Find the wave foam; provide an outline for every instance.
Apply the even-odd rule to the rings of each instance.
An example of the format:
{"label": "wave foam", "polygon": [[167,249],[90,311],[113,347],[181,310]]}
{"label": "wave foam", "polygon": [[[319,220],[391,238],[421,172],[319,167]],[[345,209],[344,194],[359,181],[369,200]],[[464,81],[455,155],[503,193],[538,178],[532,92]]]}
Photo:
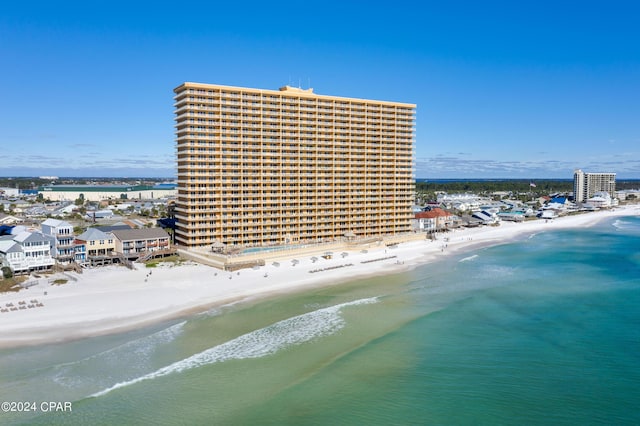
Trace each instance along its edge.
{"label": "wave foam", "polygon": [[633,230],[637,230],[639,229],[638,225],[635,221],[631,221],[620,219],[616,219],[612,224],[612,226],[616,228],[618,230],[624,231]]}
{"label": "wave foam", "polygon": [[271,355],[287,347],[301,344],[323,336],[333,334],[344,326],[344,319],[339,315],[342,308],[349,306],[377,303],[378,298],[374,297],[341,304],[321,309],[283,320],[258,330],[240,336],[234,339],[201,352],[190,357],[176,362],[153,372],[128,381],[117,383],[111,387],[90,395],[90,397],[97,397],[102,396],[114,390],[144,381],[154,379],[174,373],[178,373],[202,366],[234,359],[244,359],[257,358]]}
{"label": "wave foam", "polygon": [[[144,336],[124,343],[88,357],[70,362],[59,364],[53,367],[54,372],[53,381],[63,386],[70,388],[77,388],[84,382],[73,374],[82,371],[97,363],[102,364],[119,364],[123,362],[131,368],[143,366],[159,346],[170,343],[183,332],[183,328],[187,321],[183,321],[149,335]],[[130,363],[125,361],[130,359]]]}
{"label": "wave foam", "polygon": [[182,333],[183,328],[187,321],[183,321],[151,334],[129,341],[108,349],[104,351],[76,361],[68,362],[56,365],[55,368],[67,367],[84,362],[109,356],[118,356],[125,354],[133,353],[139,356],[146,355],[153,346],[160,344],[169,343]]}
{"label": "wave foam", "polygon": [[473,260],[479,256],[476,254],[473,255],[468,257],[462,258],[464,259],[459,260],[459,263]]}

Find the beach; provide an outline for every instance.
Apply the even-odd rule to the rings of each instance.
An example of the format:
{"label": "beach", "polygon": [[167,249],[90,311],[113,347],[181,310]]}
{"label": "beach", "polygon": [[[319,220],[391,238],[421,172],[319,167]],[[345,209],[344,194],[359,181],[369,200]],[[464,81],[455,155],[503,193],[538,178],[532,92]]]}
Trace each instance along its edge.
{"label": "beach", "polygon": [[[16,293],[0,293],[0,306],[4,308],[8,304],[18,307],[22,302],[33,307],[0,313],[2,332],[0,336],[0,347],[14,347],[58,342],[130,330],[223,305],[269,297],[279,294],[296,292],[315,287],[334,285],[361,278],[397,273],[456,254],[471,253],[484,247],[510,242],[528,235],[560,229],[589,227],[605,219],[617,216],[640,216],[640,207],[633,205],[609,210],[562,217],[547,221],[535,220],[522,223],[502,222],[499,226],[464,229],[438,234],[436,240],[427,239],[403,243],[391,248],[382,243],[346,252],[335,253],[331,259],[322,258],[322,249],[314,256],[306,254],[297,258],[292,251],[291,259],[268,263],[260,268],[228,272],[192,262],[185,262],[181,264],[161,263],[156,267],[148,268],[142,264],[136,264],[134,270],[116,266],[87,269],[81,274],[72,273],[39,279],[38,284]],[[50,284],[56,278],[69,281],[61,285]]]}

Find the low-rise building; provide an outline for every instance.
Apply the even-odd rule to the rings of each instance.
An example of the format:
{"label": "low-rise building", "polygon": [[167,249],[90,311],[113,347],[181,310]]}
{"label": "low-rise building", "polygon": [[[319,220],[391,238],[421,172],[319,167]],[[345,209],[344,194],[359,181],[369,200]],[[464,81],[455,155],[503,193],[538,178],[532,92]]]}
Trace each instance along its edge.
{"label": "low-rise building", "polygon": [[14,214],[24,214],[26,210],[27,210],[32,206],[28,201],[21,199],[16,200],[2,200],[3,207],[4,211]]}
{"label": "low-rise building", "polygon": [[480,221],[484,224],[487,225],[494,224],[499,222],[499,217],[498,219],[497,213],[494,213],[484,210],[477,212],[475,212],[470,216]]}
{"label": "low-rise building", "polygon": [[33,271],[50,270],[55,263],[55,261],[51,255],[51,239],[47,236],[39,232],[23,231],[16,235],[7,235],[0,237],[0,256],[3,264],[10,267],[14,273],[27,273]]}
{"label": "low-rise building", "polygon": [[45,199],[56,200],[66,200],[73,201],[80,198],[89,201],[114,200],[139,199],[149,199],[169,197],[175,197],[176,193],[175,184],[158,184],[153,186],[149,185],[44,185],[38,189],[38,194],[43,196]]}
{"label": "low-rise building", "polygon": [[455,216],[452,214],[440,208],[432,208],[432,210],[420,212],[415,214],[414,223],[414,229],[419,231],[428,232],[434,232],[455,227]]}
{"label": "low-rise building", "polygon": [[463,193],[465,194],[453,194],[441,193],[437,195],[437,200],[439,204],[448,209],[453,209],[459,211],[476,211],[480,210],[481,205],[491,202],[488,198],[473,194]]}
{"label": "low-rise building", "polygon": [[80,246],[84,246],[85,250],[85,261],[89,261],[95,258],[102,258],[113,255],[115,248],[115,238],[111,233],[107,233],[95,228],[88,228],[85,232],[76,237],[75,242],[77,248]]}
{"label": "low-rise building", "polygon": [[7,197],[18,197],[20,194],[20,190],[17,188],[4,187],[0,187],[0,196]]}
{"label": "low-rise building", "polygon": [[640,190],[636,189],[633,189],[629,190],[620,190],[616,192],[616,194],[617,198],[621,201],[636,200],[640,199]]}
{"label": "low-rise building", "polygon": [[609,193],[604,191],[600,191],[594,193],[593,197],[592,197],[587,200],[587,204],[588,204],[596,208],[608,208],[612,207],[612,199]]}
{"label": "low-rise building", "polygon": [[114,217],[114,214],[112,210],[108,209],[104,209],[100,210],[88,210],[85,215],[85,219],[89,220],[110,219]]}
{"label": "low-rise building", "polygon": [[160,228],[143,228],[141,229],[115,230],[111,232],[115,238],[115,251],[123,255],[128,258],[138,258],[148,253],[163,250],[168,250],[170,247],[170,238],[166,231]]}
{"label": "low-rise building", "polygon": [[11,215],[3,213],[0,213],[0,225],[11,225],[22,222],[23,221],[21,218]]}

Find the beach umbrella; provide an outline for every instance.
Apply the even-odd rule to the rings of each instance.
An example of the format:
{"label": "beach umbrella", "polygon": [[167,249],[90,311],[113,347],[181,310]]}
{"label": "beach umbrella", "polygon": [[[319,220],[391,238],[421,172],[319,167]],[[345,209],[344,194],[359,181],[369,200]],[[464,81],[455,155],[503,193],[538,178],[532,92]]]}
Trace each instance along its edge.
{"label": "beach umbrella", "polygon": [[346,252],[342,252],[341,255],[343,258],[348,256],[348,253]]}

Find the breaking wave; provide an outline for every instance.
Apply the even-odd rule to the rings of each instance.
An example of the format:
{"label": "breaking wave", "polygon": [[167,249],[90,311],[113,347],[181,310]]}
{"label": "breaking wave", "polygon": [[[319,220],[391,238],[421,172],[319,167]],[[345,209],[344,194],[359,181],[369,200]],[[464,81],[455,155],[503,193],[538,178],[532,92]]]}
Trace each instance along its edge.
{"label": "breaking wave", "polygon": [[187,321],[183,321],[149,335],[135,339],[82,359],[57,365],[53,369],[52,381],[69,388],[76,388],[86,384],[81,373],[93,368],[98,365],[127,365],[118,371],[126,374],[126,369],[130,374],[146,367],[149,360],[159,348],[172,342],[181,334]]}
{"label": "breaking wave", "polygon": [[637,220],[633,220],[633,218],[632,218],[628,220],[622,219],[616,219],[612,224],[612,226],[621,231],[636,231],[640,230],[640,225]]}
{"label": "breaking wave", "polygon": [[183,328],[187,321],[183,321],[154,333],[119,345],[81,360],[57,365],[60,367],[65,367],[77,364],[96,359],[103,360],[108,357],[114,357],[119,359],[123,356],[132,354],[139,358],[142,356],[147,356],[153,349],[156,345],[169,343],[182,333]]}
{"label": "breaking wave", "polygon": [[459,262],[464,262],[473,260],[479,256],[476,254],[473,255],[459,260]]}
{"label": "breaking wave", "polygon": [[89,397],[98,397],[120,388],[144,381],[162,377],[174,373],[178,373],[205,365],[236,359],[244,359],[257,358],[271,355],[285,348],[307,342],[320,337],[329,335],[344,327],[344,319],[339,315],[343,307],[377,303],[378,298],[374,297],[341,304],[317,310],[277,322],[264,328],[253,331],[169,365],[153,372],[128,381],[118,383],[108,388],[93,394]]}

